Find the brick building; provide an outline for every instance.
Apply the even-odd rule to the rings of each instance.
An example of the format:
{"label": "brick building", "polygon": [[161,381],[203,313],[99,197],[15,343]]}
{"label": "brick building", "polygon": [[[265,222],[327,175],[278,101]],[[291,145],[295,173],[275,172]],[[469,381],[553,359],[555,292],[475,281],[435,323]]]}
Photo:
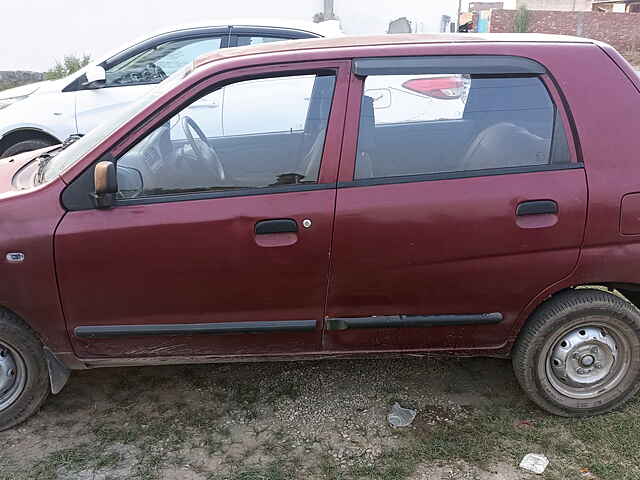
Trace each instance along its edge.
{"label": "brick building", "polygon": [[[637,52],[640,48],[640,14],[632,13],[619,13],[556,11],[543,11],[529,10],[527,31],[533,33],[542,33],[572,35],[596,39],[610,44],[622,53]],[[490,20],[490,32],[514,32],[517,10],[492,10]]]}

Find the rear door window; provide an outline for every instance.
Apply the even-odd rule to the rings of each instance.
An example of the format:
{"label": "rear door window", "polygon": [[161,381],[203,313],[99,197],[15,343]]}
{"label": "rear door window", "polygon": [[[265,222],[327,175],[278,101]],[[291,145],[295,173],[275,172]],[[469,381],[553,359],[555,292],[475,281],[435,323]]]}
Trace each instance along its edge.
{"label": "rear door window", "polygon": [[468,73],[437,73],[439,74],[373,75],[366,77],[361,110],[355,178],[359,179],[484,170],[569,162],[569,155],[566,137],[559,113],[542,79],[535,75],[483,75]]}

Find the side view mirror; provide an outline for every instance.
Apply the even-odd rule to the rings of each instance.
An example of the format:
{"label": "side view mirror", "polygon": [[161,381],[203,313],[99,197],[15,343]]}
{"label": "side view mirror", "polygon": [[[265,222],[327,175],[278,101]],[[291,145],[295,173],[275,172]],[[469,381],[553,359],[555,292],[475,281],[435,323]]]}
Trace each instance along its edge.
{"label": "side view mirror", "polygon": [[106,80],[106,73],[105,69],[101,66],[97,65],[93,65],[88,67],[85,73],[86,80],[83,84],[83,86],[98,87],[103,85]]}
{"label": "side view mirror", "polygon": [[113,206],[114,196],[118,192],[116,165],[111,161],[101,161],[96,164],[94,171],[94,176],[95,192],[92,196],[96,207],[101,209]]}

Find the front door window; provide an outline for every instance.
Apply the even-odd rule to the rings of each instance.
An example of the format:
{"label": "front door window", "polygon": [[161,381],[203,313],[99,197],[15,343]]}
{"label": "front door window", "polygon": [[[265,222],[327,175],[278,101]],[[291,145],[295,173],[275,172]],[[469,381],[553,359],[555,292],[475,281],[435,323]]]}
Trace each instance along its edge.
{"label": "front door window", "polygon": [[317,183],[335,81],[335,76],[312,74],[247,80],[224,87],[224,91],[216,90],[193,102],[155,130],[120,158],[118,165],[121,180],[120,199],[153,197],[201,192],[221,192],[235,190],[267,189],[289,185],[305,185]]}

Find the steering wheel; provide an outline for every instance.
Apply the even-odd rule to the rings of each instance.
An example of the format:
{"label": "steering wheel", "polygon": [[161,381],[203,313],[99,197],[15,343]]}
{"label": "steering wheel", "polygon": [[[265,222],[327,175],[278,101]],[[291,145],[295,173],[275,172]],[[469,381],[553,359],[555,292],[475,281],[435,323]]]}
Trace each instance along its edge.
{"label": "steering wheel", "polygon": [[[184,116],[182,120],[182,126],[185,134],[195,154],[199,160],[207,164],[215,174],[221,182],[225,181],[226,175],[223,166],[217,153],[209,143],[207,138],[202,130],[192,118],[188,116]],[[191,130],[195,131],[198,138],[194,137]]]}
{"label": "steering wheel", "polygon": [[148,63],[143,70],[142,75],[145,81],[161,81],[166,80],[167,76],[163,69],[157,65],[153,63]]}

